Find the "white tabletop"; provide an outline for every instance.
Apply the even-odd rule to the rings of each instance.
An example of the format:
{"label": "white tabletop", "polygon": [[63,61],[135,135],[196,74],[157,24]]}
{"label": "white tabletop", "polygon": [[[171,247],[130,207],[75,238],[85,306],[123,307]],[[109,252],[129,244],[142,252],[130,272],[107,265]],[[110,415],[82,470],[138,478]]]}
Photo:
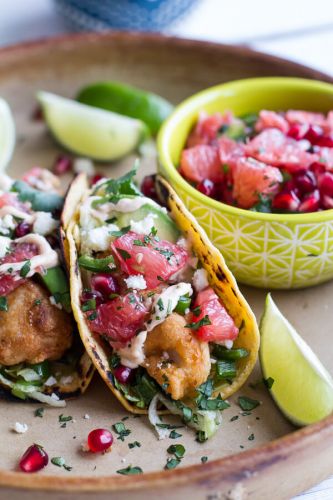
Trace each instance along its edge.
{"label": "white tabletop", "polygon": [[[193,38],[223,42],[247,44],[256,49],[288,58],[333,75],[333,0],[237,0],[202,0],[200,4],[184,19],[169,29],[167,33]],[[68,26],[54,8],[52,0],[0,0],[0,46],[68,32]],[[297,498],[299,500],[333,500],[333,476]]]}

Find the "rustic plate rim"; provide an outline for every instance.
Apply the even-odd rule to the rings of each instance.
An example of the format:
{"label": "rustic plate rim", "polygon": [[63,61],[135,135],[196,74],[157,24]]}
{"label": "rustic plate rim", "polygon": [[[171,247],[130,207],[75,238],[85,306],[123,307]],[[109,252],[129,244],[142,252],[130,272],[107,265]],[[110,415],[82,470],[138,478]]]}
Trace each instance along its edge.
{"label": "rustic plate rim", "polygon": [[[52,475],[26,475],[18,471],[9,471],[0,469],[0,487],[4,487],[29,490],[41,490],[71,492],[141,491],[147,488],[179,486],[189,482],[192,477],[194,482],[207,479],[218,474],[219,479],[228,479],[232,482],[246,478],[251,472],[268,467],[301,448],[309,446],[315,439],[323,438],[323,434],[331,435],[333,428],[333,414],[324,420],[295,431],[258,447],[205,463],[193,465],[169,471],[156,471],[134,476],[119,476],[113,475],[93,477],[76,476],[72,477],[67,477]],[[285,69],[294,69],[307,72],[309,77],[333,83],[333,79],[329,74],[285,58],[252,49],[242,45],[229,45],[220,43],[155,33],[107,31],[102,33],[88,32],[62,35],[14,44],[0,48],[0,56],[22,52],[29,53],[56,45],[66,45],[70,43],[92,42],[100,40],[111,41],[138,41],[149,42],[194,48],[199,47],[211,48],[215,50],[223,50],[235,55],[246,54],[262,62],[273,62],[283,64]]]}

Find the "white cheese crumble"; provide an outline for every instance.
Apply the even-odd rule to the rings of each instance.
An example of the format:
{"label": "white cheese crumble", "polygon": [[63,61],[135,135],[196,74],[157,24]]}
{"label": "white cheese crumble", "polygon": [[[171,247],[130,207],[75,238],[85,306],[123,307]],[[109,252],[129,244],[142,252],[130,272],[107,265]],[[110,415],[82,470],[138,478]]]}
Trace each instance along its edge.
{"label": "white cheese crumble", "polygon": [[12,185],[14,182],[8,175],[4,174],[0,174],[0,190],[7,192],[11,190]]}
{"label": "white cheese crumble", "polygon": [[182,282],[177,284],[170,286],[163,290],[161,294],[155,295],[153,300],[152,315],[150,319],[150,323],[146,324],[147,331],[150,331],[159,324],[163,322],[172,312],[176,307],[181,296],[187,295],[191,296],[193,294],[193,290],[191,284]]}
{"label": "white cheese crumble", "polygon": [[93,251],[105,251],[109,249],[113,238],[110,232],[119,230],[118,226],[111,224],[110,225],[98,227],[90,230],[81,232],[81,237],[82,253],[89,253]]}
{"label": "white cheese crumble", "polygon": [[209,286],[209,284],[207,276],[207,272],[204,268],[200,268],[195,271],[192,279],[193,285],[197,293],[203,290]]}
{"label": "white cheese crumble", "polygon": [[127,367],[132,369],[136,368],[144,362],[145,356],[143,348],[147,337],[147,331],[143,331],[139,333],[139,334],[132,338],[130,342],[123,348],[118,349],[117,352],[120,357],[121,364]]}
{"label": "white cheese crumble", "polygon": [[9,214],[4,215],[0,220],[0,233],[2,233],[4,235],[10,234],[10,231],[15,228],[15,224],[16,226],[14,219],[12,215],[8,213]]}
{"label": "white cheese crumble", "polygon": [[28,425],[24,423],[15,422],[15,426],[14,424],[13,429],[16,433],[21,434],[26,433],[28,429]]}
{"label": "white cheese crumble", "polygon": [[56,229],[57,229],[59,225],[59,221],[55,220],[49,212],[44,212],[40,211],[35,213],[35,219],[33,225],[33,232],[42,235],[47,235],[51,233]]}
{"label": "white cheese crumble", "polygon": [[73,169],[76,174],[83,173],[88,174],[86,175],[91,176],[95,175],[95,168],[93,163],[90,159],[86,158],[75,158],[73,162]]}
{"label": "white cheese crumble", "polygon": [[4,236],[0,236],[0,259],[4,257],[6,254],[11,244],[12,240],[9,238]]}
{"label": "white cheese crumble", "polygon": [[130,221],[131,231],[136,232],[134,233],[148,235],[151,233],[152,229],[154,226],[154,219],[156,219],[156,214],[148,214],[145,218],[140,221],[136,221],[138,222],[132,220]]}
{"label": "white cheese crumble", "polygon": [[124,279],[125,282],[128,288],[133,289],[139,290],[143,290],[147,288],[147,286],[146,281],[143,275],[139,274],[140,275],[131,275],[127,278]]}
{"label": "white cheese crumble", "polygon": [[90,418],[89,414],[85,414],[83,418],[89,420],[87,419],[91,419]]}

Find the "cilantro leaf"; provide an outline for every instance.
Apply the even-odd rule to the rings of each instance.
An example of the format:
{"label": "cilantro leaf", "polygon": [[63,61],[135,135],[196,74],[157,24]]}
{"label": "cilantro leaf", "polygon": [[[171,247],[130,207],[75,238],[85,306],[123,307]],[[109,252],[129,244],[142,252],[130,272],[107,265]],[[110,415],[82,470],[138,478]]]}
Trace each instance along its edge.
{"label": "cilantro leaf", "polygon": [[239,396],[238,399],[238,403],[241,409],[245,411],[250,411],[257,407],[260,404],[259,401],[245,396]]}

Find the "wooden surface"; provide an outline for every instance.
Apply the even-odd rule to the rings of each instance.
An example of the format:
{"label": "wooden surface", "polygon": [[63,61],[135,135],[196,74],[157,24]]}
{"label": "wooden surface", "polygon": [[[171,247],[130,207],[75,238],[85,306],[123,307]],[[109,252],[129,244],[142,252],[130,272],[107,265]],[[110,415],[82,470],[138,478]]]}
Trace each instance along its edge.
{"label": "wooden surface", "polygon": [[[112,425],[127,414],[96,379],[85,396],[70,403],[63,413],[73,415],[75,422],[62,429],[58,424],[58,410],[47,410],[44,419],[36,419],[33,414],[34,405],[0,403],[1,420],[0,431],[4,453],[0,454],[0,485],[15,485],[15,498],[45,498],[45,492],[22,491],[18,488],[52,488],[60,493],[48,494],[48,498],[86,498],[82,491],[97,491],[95,498],[160,498],[182,498],[186,495],[195,498],[227,498],[241,492],[244,498],[266,499],[268,495],[273,499],[288,498],[327,476],[333,468],[333,419],[296,432],[277,410],[264,388],[252,389],[247,383],[240,393],[259,399],[263,404],[249,416],[243,416],[233,397],[231,409],[225,411],[223,428],[212,440],[202,445],[195,443],[192,431],[184,429],[180,441],[186,445],[187,452],[181,467],[168,473],[162,472],[167,457],[166,448],[175,441],[158,441],[145,419],[129,419],[128,424],[132,431],[131,439],[143,441],[142,448],[130,451],[126,443],[116,442],[113,452],[105,456],[88,456],[80,451],[80,444],[92,428]],[[71,97],[84,83],[104,78],[117,78],[158,92],[175,102],[203,87],[225,80],[261,74],[286,74],[326,78],[304,68],[235,48],[150,37],[146,38],[122,35],[100,37],[93,35],[5,50],[0,55],[0,89],[12,107],[17,126],[18,143],[10,173],[18,175],[35,164],[50,166],[59,150],[47,134],[43,123],[31,121],[31,114],[35,107],[34,93],[39,89],[52,90]],[[332,311],[328,306],[333,294],[333,283],[310,290],[274,294],[275,300],[329,368],[333,369],[331,350],[326,347],[333,319]],[[37,475],[22,475],[15,472],[17,458],[32,441],[43,444],[51,456],[64,456],[73,469],[70,473],[52,465]],[[265,292],[246,288],[244,292],[259,318],[262,310]],[[146,474],[132,478],[117,476],[115,471],[128,465],[141,465]],[[23,435],[15,435],[9,431],[16,420],[27,423],[30,429]],[[114,176],[132,163],[133,158],[127,158],[123,164],[106,167]],[[154,170],[154,162],[150,158],[142,168],[146,171]],[[200,458],[204,454],[210,458],[206,465],[200,465]],[[256,381],[261,377],[257,366],[251,380]],[[0,496],[7,499],[9,490],[1,489]],[[229,421],[236,413],[239,418],[235,423]],[[253,432],[255,440],[247,439]],[[88,412],[90,420],[83,418]]]}

